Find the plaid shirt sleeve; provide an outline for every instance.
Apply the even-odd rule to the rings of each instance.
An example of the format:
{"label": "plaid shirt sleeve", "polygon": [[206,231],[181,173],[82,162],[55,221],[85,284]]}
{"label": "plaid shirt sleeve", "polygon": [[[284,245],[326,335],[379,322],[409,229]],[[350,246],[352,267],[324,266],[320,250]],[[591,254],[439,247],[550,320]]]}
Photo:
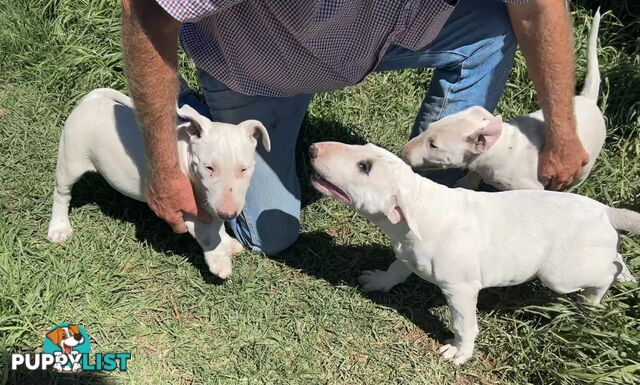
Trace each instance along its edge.
{"label": "plaid shirt sleeve", "polygon": [[155,0],[167,13],[180,22],[195,22],[202,18],[230,7],[243,1],[244,0]]}

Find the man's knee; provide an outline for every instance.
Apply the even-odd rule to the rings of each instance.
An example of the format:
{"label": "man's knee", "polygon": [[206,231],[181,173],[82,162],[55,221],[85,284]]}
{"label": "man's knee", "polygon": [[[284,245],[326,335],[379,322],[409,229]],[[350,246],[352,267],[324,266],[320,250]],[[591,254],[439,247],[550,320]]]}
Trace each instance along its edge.
{"label": "man's knee", "polygon": [[261,212],[257,219],[248,221],[244,218],[240,218],[234,222],[234,232],[243,245],[255,252],[260,252],[270,255],[275,255],[287,249],[293,245],[298,237],[300,229],[299,215],[295,216],[280,210],[273,209]]}
{"label": "man's knee", "polygon": [[292,246],[299,236],[300,227],[299,214],[297,217],[279,210],[268,210],[261,213],[256,223],[257,231],[259,235],[260,243],[259,247],[266,255],[274,255],[283,251]]}

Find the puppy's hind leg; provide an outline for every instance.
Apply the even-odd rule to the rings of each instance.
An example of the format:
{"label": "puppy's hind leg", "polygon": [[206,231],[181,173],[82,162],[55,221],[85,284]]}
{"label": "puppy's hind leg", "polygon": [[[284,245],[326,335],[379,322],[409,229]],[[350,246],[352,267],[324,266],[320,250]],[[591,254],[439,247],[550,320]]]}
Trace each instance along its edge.
{"label": "puppy's hind leg", "polygon": [[373,271],[365,270],[358,279],[363,291],[367,292],[376,291],[389,292],[392,288],[398,284],[405,282],[407,278],[411,275],[412,271],[404,262],[396,259],[389,267],[386,271],[377,270]]}
{"label": "puppy's hind leg", "polygon": [[453,321],[454,339],[446,342],[448,343],[438,350],[446,360],[451,360],[457,365],[461,365],[471,358],[473,354],[475,339],[479,331],[477,323],[476,310],[477,300],[479,289],[469,286],[458,286],[442,290],[447,300]]}
{"label": "puppy's hind leg", "polygon": [[624,262],[621,255],[617,253],[612,266],[609,266],[609,272],[603,272],[603,279],[601,280],[602,284],[593,285],[584,288],[579,294],[580,300],[591,303],[596,304],[600,303],[602,299],[614,281],[627,282],[635,282],[635,279]]}
{"label": "puppy's hind leg", "polygon": [[72,187],[83,174],[88,171],[93,171],[93,168],[89,161],[84,159],[77,159],[65,153],[64,138],[64,132],[59,147],[57,164],[56,169],[55,187],[53,195],[53,200],[52,213],[48,228],[47,239],[53,243],[62,243],[72,235],[72,228],[69,220],[68,213]]}
{"label": "puppy's hind leg", "polygon": [[584,289],[579,295],[581,301],[593,304],[599,304],[609,288],[610,284],[598,287],[589,287]]}
{"label": "puppy's hind leg", "polygon": [[578,297],[580,302],[585,302],[593,304],[599,304],[609,288],[612,284],[617,274],[618,269],[611,269],[616,271],[613,271],[609,274],[605,274],[604,279],[601,284],[594,285],[586,287],[580,292]]}

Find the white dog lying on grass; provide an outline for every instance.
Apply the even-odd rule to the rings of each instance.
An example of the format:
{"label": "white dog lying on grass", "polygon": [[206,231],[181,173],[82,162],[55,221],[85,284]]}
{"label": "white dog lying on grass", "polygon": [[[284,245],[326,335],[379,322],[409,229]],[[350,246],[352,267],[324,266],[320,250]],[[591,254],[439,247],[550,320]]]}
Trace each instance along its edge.
{"label": "white dog lying on grass", "polygon": [[537,277],[546,286],[558,293],[581,292],[582,296],[591,302],[599,302],[615,279],[622,281],[634,280],[618,252],[618,229],[640,233],[640,214],[628,210],[611,208],[589,198],[568,193],[533,190],[521,190],[493,193],[448,188],[415,174],[407,164],[393,154],[372,144],[361,146],[330,142],[312,144],[310,151],[313,166],[317,173],[311,182],[316,189],[345,203],[377,225],[390,237],[396,259],[386,271],[365,271],[359,279],[364,291],[387,291],[406,280],[411,273],[437,285],[445,296],[451,312],[455,338],[439,350],[443,356],[459,365],[471,358],[478,329],[476,318],[477,293],[483,288],[516,285]]}
{"label": "white dog lying on grass", "polygon": [[[199,222],[189,216],[185,216],[185,222],[190,233],[204,250],[205,260],[211,272],[223,279],[231,274],[232,266],[230,256],[243,250],[242,245],[225,232],[224,220],[235,218],[244,207],[246,193],[254,169],[257,138],[261,138],[265,150],[270,151],[270,141],[266,128],[257,120],[248,120],[237,125],[212,122],[186,104],[176,112],[183,121],[176,126],[178,154],[182,171],[190,177],[197,198],[212,216],[212,223]],[[72,233],[68,212],[72,186],[85,172],[93,171],[102,175],[110,185],[123,194],[139,201],[144,201],[143,184],[143,174],[146,167],[143,140],[132,107],[130,97],[111,89],[95,89],[83,98],[67,119],[60,141],[56,171],[56,185],[53,197],[53,208],[47,237],[51,242],[58,243],[65,241]]]}
{"label": "white dog lying on grass", "polygon": [[[459,168],[469,170],[468,174],[456,183],[456,187],[476,189],[481,180],[501,190],[528,189],[544,189],[545,185],[538,179],[538,157],[543,146],[547,129],[542,111],[537,111],[525,116],[519,116],[508,122],[503,122],[500,116],[494,116],[482,107],[472,107],[466,110],[448,116],[429,125],[428,129],[407,143],[401,152],[401,157],[414,168],[433,169]],[[589,162],[584,166],[580,175],[568,187],[575,186],[587,178],[600,152],[606,137],[606,128],[604,118],[597,104],[600,81],[596,48],[600,15],[598,11],[594,17],[590,32],[588,47],[588,69],[584,87],[580,95],[574,96],[574,104],[578,136],[589,157]]]}

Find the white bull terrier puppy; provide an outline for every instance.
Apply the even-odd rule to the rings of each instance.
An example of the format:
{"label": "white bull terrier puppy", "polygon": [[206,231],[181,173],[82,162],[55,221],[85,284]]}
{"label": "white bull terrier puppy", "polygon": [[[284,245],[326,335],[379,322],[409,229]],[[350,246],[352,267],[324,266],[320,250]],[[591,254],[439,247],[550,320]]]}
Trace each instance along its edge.
{"label": "white bull terrier puppy", "polygon": [[[257,120],[248,120],[236,125],[213,122],[198,113],[187,104],[176,111],[181,120],[176,127],[177,147],[181,169],[190,179],[197,199],[212,217],[212,223],[201,223],[191,216],[185,216],[185,222],[190,233],[198,242],[204,251],[205,260],[211,272],[223,279],[231,274],[232,266],[230,256],[243,250],[242,245],[225,232],[224,220],[232,219],[242,211],[245,203],[245,197],[255,166],[255,151],[259,137],[266,151],[270,151],[270,139],[265,127]],[[56,171],[56,185],[53,196],[53,207],[47,238],[54,243],[64,242],[72,233],[68,212],[72,186],[85,172],[99,172],[111,186],[126,196],[144,202],[143,176],[146,165],[143,140],[129,97],[113,89],[95,89],[83,98],[67,119],[60,141]]]}
{"label": "white bull terrier puppy", "polygon": [[[501,190],[528,189],[544,189],[544,184],[538,179],[538,158],[544,144],[547,127],[541,109],[526,116],[519,116],[506,123],[498,116],[494,116],[484,108],[476,106],[451,115],[429,125],[428,129],[407,143],[401,153],[401,157],[414,168],[433,169],[444,169],[451,168],[468,169],[469,173],[456,183],[456,187],[476,189],[481,180]],[[588,69],[584,87],[580,95],[573,97],[578,137],[589,157],[589,161],[583,168],[581,174],[566,187],[572,187],[586,179],[594,165],[604,143],[606,135],[605,121],[597,103],[600,80],[597,55],[597,37],[600,15],[598,11],[593,19],[588,44]]]}
{"label": "white bull terrier puppy", "polygon": [[476,307],[478,292],[484,288],[516,285],[537,278],[547,287],[558,293],[580,292],[586,301],[599,302],[615,279],[626,282],[634,280],[617,250],[619,236],[617,229],[640,233],[640,214],[628,210],[611,208],[592,199],[575,194],[540,190],[521,190],[491,193],[449,188],[419,176],[397,156],[372,144],[360,146],[329,142],[311,145],[310,154],[316,174],[312,180],[313,186],[323,194],[339,199],[378,226],[389,236],[396,259],[386,271],[364,271],[359,280],[364,291],[388,291],[414,273],[439,287],[446,298],[452,317],[454,338],[439,350],[445,358],[461,364],[471,358],[477,333]]}

